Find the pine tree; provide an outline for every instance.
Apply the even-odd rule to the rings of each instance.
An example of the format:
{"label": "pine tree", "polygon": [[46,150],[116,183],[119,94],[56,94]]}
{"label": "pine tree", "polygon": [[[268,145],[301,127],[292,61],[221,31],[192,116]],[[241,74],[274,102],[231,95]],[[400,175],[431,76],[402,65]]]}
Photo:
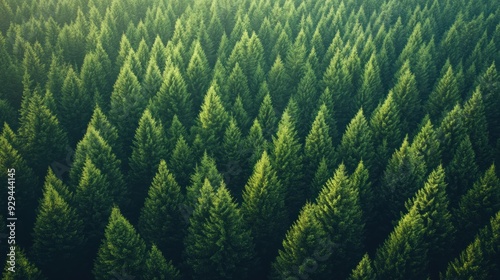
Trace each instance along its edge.
{"label": "pine tree", "polygon": [[480,89],[482,93],[484,98],[484,102],[485,112],[488,124],[488,128],[490,139],[490,143],[496,144],[496,139],[500,138],[500,131],[499,127],[500,113],[497,109],[500,105],[500,76],[497,71],[495,63],[492,63],[490,67],[479,77],[479,81]]}
{"label": "pine tree", "polygon": [[87,127],[87,134],[90,127],[94,129],[99,132],[100,136],[111,146],[114,152],[118,158],[122,159],[123,152],[122,147],[118,141],[119,137],[118,132],[115,126],[111,124],[99,105],[96,105],[93,114],[89,123]]}
{"label": "pine tree", "polygon": [[416,210],[422,218],[425,230],[425,243],[421,246],[427,246],[428,252],[427,258],[429,262],[429,272],[432,277],[437,277],[439,272],[446,266],[445,260],[452,252],[451,248],[453,243],[453,239],[455,231],[448,208],[449,203],[446,190],[445,173],[441,165],[437,167],[429,176],[423,188],[416,193],[415,197],[408,201],[406,207],[410,212],[412,208]]}
{"label": "pine tree", "polygon": [[98,252],[97,257],[94,263],[93,274],[96,279],[109,279],[116,275],[125,274],[133,276],[140,275],[144,272],[144,262],[146,254],[146,246],[144,241],[129,222],[123,217],[118,208],[114,207],[111,212],[108,224],[105,230],[105,235]]}
{"label": "pine tree", "polygon": [[242,99],[242,103],[247,106],[252,103],[251,95],[250,94],[250,90],[248,86],[248,79],[240,66],[237,61],[228,78],[225,82],[225,87],[221,94],[221,98],[224,104],[228,106],[233,103],[238,95]]}
{"label": "pine tree", "polygon": [[45,104],[41,96],[36,94],[30,99],[25,118],[21,118],[20,125],[17,135],[17,139],[19,144],[19,149],[25,157],[30,159],[30,165],[38,176],[42,177],[47,169],[47,165],[52,163],[65,157],[66,147],[68,146],[67,137],[57,118]]}
{"label": "pine tree", "polygon": [[332,178],[328,180],[316,199],[317,207],[315,213],[318,220],[329,237],[329,241],[335,244],[334,253],[328,261],[333,267],[327,271],[339,279],[345,279],[361,257],[363,250],[364,222],[362,214],[362,210],[359,203],[359,190],[357,185],[351,183],[346,172],[345,166],[341,164]]}
{"label": "pine tree", "polygon": [[137,124],[148,102],[141,93],[141,86],[129,63],[126,63],[121,69],[113,88],[111,99],[109,115],[110,120],[116,127],[120,138],[119,140],[126,154],[129,154],[135,129],[135,125],[130,124]]}
{"label": "pine tree", "polygon": [[175,280],[181,280],[181,275],[177,268],[173,266],[171,262],[167,262],[161,251],[153,244],[146,258],[143,279],[154,280],[168,279]]}
{"label": "pine tree", "polygon": [[191,124],[193,107],[190,93],[188,93],[186,83],[177,67],[173,66],[165,70],[163,78],[163,82],[156,96],[151,99],[148,107],[153,115],[163,123],[169,123],[172,119],[176,114],[182,124],[187,126]]}
{"label": "pine tree", "polygon": [[16,266],[14,274],[6,269],[11,266],[8,264],[5,265],[4,272],[1,280],[44,280],[46,279],[38,268],[26,257],[26,253],[21,249],[17,245],[15,250],[16,258]]}
{"label": "pine tree", "polygon": [[69,189],[67,185],[59,178],[55,175],[52,169],[53,168],[49,168],[46,177],[45,175],[44,188],[45,189],[49,187],[53,188],[64,201],[69,204],[72,204],[73,200],[73,194]]}
{"label": "pine tree", "polygon": [[465,126],[473,147],[478,165],[482,168],[486,168],[491,162],[491,148],[488,142],[489,140],[487,119],[486,118],[482,95],[479,86],[473,93],[471,98],[464,104],[463,111]]}
{"label": "pine tree", "polygon": [[310,126],[314,119],[315,109],[315,101],[319,99],[318,92],[318,82],[312,67],[310,64],[306,63],[305,66],[304,73],[298,84],[296,93],[294,98],[300,106],[299,113],[299,119],[301,120],[298,124],[298,130],[300,138],[304,138],[309,130]]}
{"label": "pine tree", "polygon": [[126,201],[127,188],[120,169],[121,162],[116,157],[112,151],[111,147],[107,143],[93,127],[89,127],[85,136],[77,145],[72,165],[70,171],[70,180],[73,190],[77,186],[82,175],[87,158],[89,158],[92,162],[108,179],[110,186],[110,190],[113,198],[113,202],[120,204],[125,203]]}
{"label": "pine tree", "polygon": [[482,227],[487,224],[489,217],[493,216],[496,212],[500,211],[500,181],[495,172],[495,167],[493,164],[484,174],[480,179],[475,182],[472,188],[468,190],[466,194],[461,197],[458,208],[454,216],[457,221],[458,243],[460,247],[472,241],[473,234],[477,229]]}
{"label": "pine tree", "polygon": [[431,119],[435,121],[439,121],[443,116],[447,112],[453,109],[453,108],[460,100],[460,95],[458,86],[458,82],[455,77],[454,71],[451,65],[449,65],[446,71],[441,77],[437,83],[436,86],[429,96],[427,103],[427,111],[429,112]]}
{"label": "pine tree", "polygon": [[196,207],[190,219],[190,225],[188,229],[188,234],[185,240],[186,248],[186,260],[194,278],[215,279],[248,279],[254,267],[254,253],[253,242],[251,234],[244,224],[243,217],[239,209],[223,183],[215,193],[208,180],[205,180],[205,183],[201,190],[201,195],[198,199]]}
{"label": "pine tree", "polygon": [[461,142],[446,170],[446,180],[448,184],[448,192],[450,196],[451,204],[453,207],[457,206],[460,197],[466,193],[468,189],[472,188],[473,184],[478,178],[479,172],[479,168],[475,160],[475,156],[470,139],[467,135]]}
{"label": "pine tree", "polygon": [[379,99],[383,97],[383,90],[384,90],[380,75],[380,71],[377,60],[376,53],[372,53],[370,58],[365,66],[362,78],[362,82],[361,86],[358,90],[355,99],[357,108],[363,108],[368,115],[372,113]]}
{"label": "pine tree", "polygon": [[224,175],[224,179],[231,193],[237,198],[241,197],[241,192],[245,183],[243,180],[243,166],[247,151],[244,150],[244,144],[241,130],[232,116],[225,131],[222,144],[223,152],[221,169]]}
{"label": "pine tree", "polygon": [[238,95],[236,98],[234,103],[232,107],[232,114],[237,122],[240,126],[242,130],[242,131],[246,131],[249,129],[250,119],[246,109],[243,103],[242,98]]}
{"label": "pine tree", "polygon": [[212,155],[218,158],[222,152],[219,143],[221,143],[224,132],[229,121],[229,117],[223,106],[220,98],[218,94],[218,85],[212,85],[205,96],[204,100],[193,131],[196,136],[194,143],[196,153],[199,154],[205,150],[209,152]]}
{"label": "pine tree", "polygon": [[351,121],[346,130],[342,138],[339,148],[339,157],[345,165],[348,172],[352,174],[360,160],[363,160],[369,170],[372,168],[372,164],[374,157],[374,149],[371,129],[368,124],[364,116],[363,109],[360,109],[356,115]]}
{"label": "pine tree", "polygon": [[427,270],[427,247],[422,246],[425,241],[425,231],[424,222],[422,218],[415,209],[403,216],[380,248],[376,252],[373,264],[378,277],[381,279],[425,279]]}
{"label": "pine tree", "polygon": [[437,137],[437,134],[430,119],[426,118],[423,123],[424,124],[418,133],[414,138],[411,147],[416,156],[422,157],[425,164],[427,168],[427,173],[428,173],[439,165],[441,159],[441,155],[440,144]]}
{"label": "pine tree", "polygon": [[156,173],[160,161],[166,158],[167,154],[165,144],[167,142],[163,127],[161,122],[154,119],[147,108],[139,121],[139,125],[135,133],[132,149],[132,153],[129,162],[130,169],[128,178],[130,193],[133,196],[132,205],[136,210],[140,209],[147,194],[146,187],[150,185]]}
{"label": "pine tree", "polygon": [[257,119],[262,128],[262,132],[265,139],[269,141],[272,139],[272,135],[274,135],[276,127],[277,121],[276,111],[274,110],[270,94],[266,94],[263,99],[258,114]]}
{"label": "pine tree", "polygon": [[399,75],[395,84],[392,89],[394,102],[401,113],[404,112],[400,117],[401,121],[401,125],[404,130],[411,129],[415,127],[419,121],[421,108],[421,103],[419,91],[418,89],[415,75],[411,72],[409,60],[408,62],[407,60],[399,70]]}
{"label": "pine tree", "polygon": [[286,279],[291,277],[302,278],[314,277],[315,278],[322,278],[329,277],[324,273],[330,265],[326,262],[332,253],[332,249],[334,245],[329,239],[327,234],[320,223],[315,216],[316,206],[307,202],[302,209],[298,218],[288,231],[283,242],[283,248],[279,250],[278,256],[272,265],[272,279]]}
{"label": "pine tree", "polygon": [[311,129],[305,140],[304,153],[304,161],[306,178],[305,179],[309,181],[311,180],[322,158],[326,158],[328,167],[336,165],[335,152],[330,135],[329,128],[325,116],[328,112],[327,107],[323,104],[318,112]]}
{"label": "pine tree", "polygon": [[157,64],[156,58],[153,56],[151,56],[147,65],[146,69],[142,83],[142,90],[144,95],[148,100],[154,97],[160,89],[163,82],[163,79],[160,68]]}
{"label": "pine tree", "polygon": [[194,168],[193,153],[191,148],[182,135],[180,135],[173,150],[169,160],[169,165],[171,170],[180,186],[184,188],[189,185],[189,177],[191,173]]}
{"label": "pine tree", "polygon": [[211,157],[205,152],[201,160],[200,165],[196,165],[193,175],[191,177],[191,185],[187,187],[186,192],[187,202],[190,206],[194,206],[199,196],[205,180],[207,178],[215,190],[223,183],[223,179],[222,175],[218,172],[215,160]]}
{"label": "pine tree", "polygon": [[272,100],[273,100],[274,104],[273,104],[276,111],[281,113],[284,109],[290,93],[289,93],[286,80],[286,74],[284,65],[279,54],[269,72],[267,81]]}
{"label": "pine tree", "polygon": [[255,241],[256,251],[261,263],[260,275],[265,278],[269,271],[267,266],[274,258],[286,229],[287,214],[284,202],[284,191],[282,186],[270,161],[268,154],[264,151],[260,159],[256,164],[243,192],[243,201],[241,211],[245,222],[250,228]]}
{"label": "pine tree", "polygon": [[69,205],[58,193],[51,185],[46,185],[43,198],[39,207],[36,221],[34,226],[33,233],[34,244],[33,245],[33,255],[35,256],[36,262],[45,273],[45,274],[53,279],[65,279],[72,278],[78,275],[82,272],[79,264],[82,256],[74,253],[84,249],[85,240],[82,234],[83,228],[83,224],[74,208]]}
{"label": "pine tree", "polygon": [[451,111],[447,113],[440,125],[439,129],[437,130],[438,138],[441,148],[442,162],[444,166],[448,165],[452,159],[452,158],[466,134],[466,129],[464,125],[464,117],[462,108],[457,104]]}
{"label": "pine tree", "polygon": [[148,243],[156,244],[159,250],[168,254],[168,259],[173,260],[179,264],[183,246],[182,242],[185,232],[185,223],[181,211],[181,206],[184,202],[184,198],[181,192],[181,188],[177,183],[172,173],[168,170],[167,165],[163,159],[159,164],[158,170],[149,190],[148,195],[144,203],[139,220],[139,229],[141,234]]}
{"label": "pine tree", "polygon": [[301,151],[301,145],[298,139],[295,127],[295,121],[291,117],[287,108],[283,114],[278,127],[278,132],[273,138],[273,144],[271,156],[272,165],[276,168],[278,179],[282,182],[285,192],[285,205],[289,212],[289,217],[294,220],[301,206],[305,200],[305,194],[301,183],[303,175],[303,159]]}
{"label": "pine tree", "polygon": [[355,269],[353,269],[351,274],[348,279],[351,280],[373,280],[377,279],[376,274],[373,268],[372,262],[368,254],[365,254]]}

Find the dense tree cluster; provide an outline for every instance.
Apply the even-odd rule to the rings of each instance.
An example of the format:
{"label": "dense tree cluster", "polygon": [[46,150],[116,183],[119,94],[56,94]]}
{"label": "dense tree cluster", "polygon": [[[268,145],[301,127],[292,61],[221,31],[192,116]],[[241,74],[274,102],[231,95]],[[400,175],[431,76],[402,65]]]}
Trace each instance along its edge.
{"label": "dense tree cluster", "polygon": [[[0,177],[2,196],[7,193],[7,168],[16,169],[16,273],[4,270],[1,279],[500,279],[500,74],[500,6],[497,1],[433,0],[400,1],[354,0],[233,0],[0,0]],[[7,199],[0,200],[0,227],[5,230]],[[5,264],[6,244],[0,239],[0,261]]]}

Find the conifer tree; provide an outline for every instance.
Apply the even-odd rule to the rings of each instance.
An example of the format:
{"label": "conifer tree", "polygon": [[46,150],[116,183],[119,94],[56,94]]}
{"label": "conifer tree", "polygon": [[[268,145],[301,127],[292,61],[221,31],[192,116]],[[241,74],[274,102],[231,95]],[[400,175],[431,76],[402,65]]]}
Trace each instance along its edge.
{"label": "conifer tree", "polygon": [[336,245],[328,262],[331,263],[331,267],[327,270],[338,279],[345,279],[361,257],[363,250],[364,223],[362,214],[362,210],[359,203],[359,192],[358,185],[354,184],[350,181],[346,172],[345,166],[342,163],[335,172],[334,177],[328,180],[316,199],[316,217],[329,237],[329,241]]}
{"label": "conifer tree", "polygon": [[224,179],[230,191],[235,197],[239,198],[243,187],[245,183],[242,177],[243,165],[244,159],[247,155],[244,149],[244,144],[241,130],[232,116],[225,131],[222,144],[223,152],[221,169],[224,175]]}
{"label": "conifer tree", "polygon": [[496,139],[500,138],[500,131],[499,127],[500,113],[497,109],[500,105],[500,76],[497,71],[495,63],[492,63],[490,67],[479,77],[479,81],[480,89],[483,95],[484,99],[484,104],[485,112],[488,124],[488,128],[490,139],[490,143],[496,144]]}
{"label": "conifer tree", "polygon": [[282,112],[284,109],[290,93],[288,90],[286,79],[286,74],[285,67],[279,55],[275,60],[269,72],[267,81],[272,100],[273,100],[273,105],[277,112]]}
{"label": "conifer tree", "polygon": [[330,135],[328,125],[326,122],[327,107],[323,104],[318,112],[311,129],[305,140],[304,153],[304,161],[306,172],[306,180],[311,180],[322,158],[326,158],[328,166],[334,166],[336,163],[335,152]]}
{"label": "conifer tree", "polygon": [[122,148],[118,140],[119,139],[118,132],[115,126],[109,122],[107,117],[99,105],[95,106],[93,114],[87,127],[87,132],[91,127],[95,130],[99,132],[99,134],[103,139],[106,142],[112,147],[113,151],[117,157],[121,159],[123,154]]}
{"label": "conifer tree", "polygon": [[250,90],[248,86],[248,79],[237,61],[229,76],[225,82],[225,89],[222,91],[221,98],[224,104],[228,106],[231,104],[233,104],[238,95],[242,99],[242,103],[247,106],[252,103],[251,95],[250,94]]}
{"label": "conifer tree", "polygon": [[247,165],[246,166],[248,170],[253,167],[257,162],[260,158],[263,152],[268,150],[269,142],[264,138],[263,133],[259,120],[255,119],[252,126],[251,126],[247,136],[244,140],[245,149],[251,151],[247,161]]}
{"label": "conifer tree", "polygon": [[277,118],[276,113],[273,106],[270,94],[266,94],[260,106],[258,114],[257,119],[262,128],[262,132],[265,139],[269,141],[272,139],[272,135],[274,135],[276,127],[277,122]]}
{"label": "conifer tree", "polygon": [[461,247],[472,241],[475,230],[484,226],[488,221],[489,217],[493,216],[496,212],[500,211],[500,181],[495,172],[495,167],[493,164],[484,174],[480,179],[475,182],[472,188],[468,190],[466,194],[461,197],[458,208],[454,216],[457,221],[458,243]]}
{"label": "conifer tree", "polygon": [[441,276],[441,279],[451,280],[452,279],[488,279],[488,272],[484,269],[483,265],[485,261],[484,255],[481,249],[482,245],[482,241],[477,237],[472,243],[468,245],[466,249],[462,253],[461,251],[460,257],[456,259],[448,265],[445,276]]}
{"label": "conifer tree", "polygon": [[272,160],[272,164],[276,169],[278,178],[282,183],[286,194],[285,205],[289,212],[289,218],[294,219],[305,199],[305,195],[301,181],[303,177],[303,157],[301,151],[301,145],[299,142],[295,126],[295,120],[290,117],[288,108],[283,114],[278,127],[278,132],[273,138],[273,144],[271,156]]}
{"label": "conifer tree", "polygon": [[93,274],[96,279],[108,279],[117,274],[121,274],[125,273],[132,276],[141,275],[144,271],[144,262],[147,251],[146,246],[144,241],[134,228],[121,213],[117,207],[113,207],[108,224],[106,227],[103,239],[94,263]]}
{"label": "conifer tree", "polygon": [[489,140],[487,119],[486,118],[482,95],[479,86],[473,93],[470,99],[464,104],[463,112],[466,130],[470,138],[476,157],[476,161],[481,168],[486,168],[491,163],[490,160],[491,148],[488,142]]}
{"label": "conifer tree", "polygon": [[230,279],[249,279],[254,267],[254,249],[253,240],[250,232],[244,223],[242,214],[225,186],[222,183],[215,193],[208,180],[205,180],[197,205],[190,219],[190,224],[185,242],[186,246],[186,259],[189,267],[194,278],[215,279],[227,278]]}
{"label": "conifer tree", "polygon": [[187,141],[189,139],[187,131],[184,125],[180,122],[178,116],[174,115],[170,123],[171,123],[170,127],[167,129],[166,134],[168,142],[167,143],[167,153],[171,155],[171,151],[175,148],[175,146],[178,140],[181,136]]}
{"label": "conifer tree", "polygon": [[241,211],[245,222],[250,228],[255,241],[256,251],[261,263],[261,276],[265,278],[268,273],[268,265],[274,258],[286,229],[287,214],[284,202],[284,191],[282,186],[270,161],[268,154],[264,151],[260,159],[256,164],[243,192],[243,201]]}
{"label": "conifer tree", "polygon": [[190,93],[188,93],[186,84],[178,68],[174,66],[167,68],[164,73],[163,82],[156,96],[151,99],[148,107],[154,117],[158,119],[163,123],[169,123],[172,119],[176,114],[182,124],[187,126],[191,124],[192,120],[192,116],[193,106]]}
{"label": "conifer tree", "polygon": [[419,91],[417,87],[416,77],[412,72],[410,68],[410,62],[407,60],[399,70],[399,75],[395,84],[392,89],[394,102],[399,109],[400,112],[404,112],[400,117],[403,129],[410,129],[414,128],[419,120],[421,107]]}
{"label": "conifer tree", "polygon": [[167,262],[161,251],[155,246],[157,245],[152,245],[151,249],[150,249],[146,258],[143,278],[150,280],[159,280],[163,279],[180,280],[181,276],[177,268],[173,266],[171,262]]}
{"label": "conifer tree", "polygon": [[204,101],[199,114],[193,131],[196,136],[194,143],[195,149],[197,154],[200,154],[205,150],[215,157],[219,157],[222,152],[219,143],[221,143],[223,135],[229,120],[229,116],[223,106],[220,98],[218,94],[218,85],[212,85],[209,89],[204,98]]}
{"label": "conifer tree", "polygon": [[353,269],[351,274],[348,279],[351,280],[373,280],[377,279],[376,274],[373,268],[371,259],[370,258],[368,254],[365,254],[355,269]]}
{"label": "conifer tree", "polygon": [[451,199],[451,206],[456,207],[461,196],[465,194],[470,187],[471,189],[479,174],[479,166],[476,164],[474,151],[470,140],[468,136],[465,136],[464,140],[462,140],[451,161],[446,170],[446,180],[448,184],[448,189],[447,189]]}
{"label": "conifer tree", "polygon": [[180,135],[173,150],[169,160],[169,165],[171,170],[180,186],[184,188],[189,185],[189,176],[194,168],[193,153],[191,148],[182,135]]}
{"label": "conifer tree", "polygon": [[17,140],[19,144],[19,149],[25,157],[30,159],[30,165],[39,177],[43,176],[47,169],[47,165],[65,157],[65,150],[68,145],[66,133],[61,127],[57,118],[45,104],[41,96],[35,94],[30,100],[25,114],[25,118],[20,118],[20,126],[17,135]]}
{"label": "conifer tree", "polygon": [[243,103],[242,98],[238,95],[236,98],[234,103],[232,107],[232,114],[239,125],[243,131],[247,131],[249,128],[250,119]]}
{"label": "conifer tree", "polygon": [[291,277],[302,278],[314,277],[315,278],[321,278],[328,277],[325,272],[329,266],[328,259],[332,253],[332,244],[328,238],[327,234],[320,223],[315,216],[316,206],[307,202],[302,209],[298,218],[288,231],[283,242],[283,248],[279,250],[279,255],[273,263],[271,277],[273,279],[286,279]]}
{"label": "conifer tree", "polygon": [[142,83],[142,89],[143,93],[148,100],[154,97],[160,89],[163,82],[163,79],[160,68],[157,64],[157,62],[154,56],[151,56],[147,65]]}
{"label": "conifer tree", "polygon": [[408,279],[412,278],[419,279],[423,279],[426,277],[427,265],[427,247],[422,246],[425,241],[425,230],[423,218],[419,215],[415,209],[403,216],[380,248],[376,252],[373,263],[377,276],[381,279],[391,278],[392,279]]}
{"label": "conifer tree", "polygon": [[35,266],[27,257],[25,252],[17,246],[16,247],[15,251],[16,257],[16,266],[14,274],[6,269],[11,266],[8,264],[5,265],[4,272],[1,280],[44,280],[46,279],[38,267]]}
{"label": "conifer tree", "polygon": [[363,108],[366,114],[371,114],[375,108],[378,101],[383,95],[383,86],[380,75],[380,71],[377,60],[375,51],[374,53],[372,53],[370,58],[365,66],[362,78],[361,86],[358,90],[355,99],[357,108]]}
{"label": "conifer tree", "polygon": [[441,120],[444,114],[449,111],[460,101],[460,95],[458,86],[458,82],[455,77],[454,71],[451,65],[448,64],[448,67],[437,83],[436,86],[429,96],[427,103],[427,110],[432,120],[437,121]]}
{"label": "conifer tree", "polygon": [[82,272],[79,264],[81,260],[81,255],[74,253],[83,250],[85,242],[84,236],[81,234],[83,230],[83,224],[77,213],[58,193],[51,185],[46,185],[43,198],[37,212],[38,212],[33,231],[33,255],[35,256],[36,262],[45,273],[45,274],[53,279],[65,279],[74,277],[78,275]]}
{"label": "conifer tree", "polygon": [[82,175],[87,158],[89,158],[96,167],[108,178],[113,199],[113,202],[120,204],[126,202],[127,189],[120,169],[121,161],[117,159],[111,148],[95,129],[93,127],[89,127],[85,136],[78,144],[75,151],[74,160],[70,170],[70,180],[73,190],[77,186]]}
{"label": "conifer tree", "polygon": [[464,125],[464,117],[462,108],[457,104],[451,111],[447,113],[440,125],[439,129],[437,130],[438,138],[440,143],[442,159],[444,166],[448,165],[459,146],[466,134],[466,129]]}
{"label": "conifer tree", "polygon": [[177,183],[172,173],[168,170],[167,165],[163,159],[159,164],[158,171],[149,189],[148,196],[144,203],[139,220],[139,229],[141,234],[148,243],[156,244],[161,252],[166,252],[168,259],[173,260],[178,263],[182,252],[182,242],[185,232],[185,223],[181,211],[181,206],[184,202],[184,198],[181,192],[181,188]]}
{"label": "conifer tree", "polygon": [[135,125],[130,124],[137,124],[148,102],[141,93],[141,86],[136,76],[132,70],[132,66],[127,61],[123,66],[114,85],[111,97],[109,116],[110,120],[116,127],[120,138],[119,140],[126,154],[129,154],[135,129]]}
{"label": "conifer tree", "polygon": [[73,201],[73,194],[69,189],[67,185],[59,178],[55,175],[52,169],[53,168],[49,168],[46,177],[45,175],[44,188],[48,188],[49,186],[54,189],[63,200],[67,203],[71,205]]}
{"label": "conifer tree", "polygon": [[303,138],[305,137],[310,128],[310,123],[312,123],[314,119],[315,109],[315,101],[319,99],[318,92],[318,82],[312,67],[310,64],[306,63],[304,67],[304,73],[298,84],[297,89],[295,96],[297,103],[301,105],[299,111],[299,119],[301,120],[298,124],[298,129],[300,137]]}
{"label": "conifer tree", "polygon": [[133,196],[132,205],[137,210],[141,208],[147,193],[146,187],[150,185],[156,173],[160,161],[166,158],[167,154],[165,144],[167,142],[163,127],[161,122],[154,119],[147,108],[139,121],[139,125],[135,133],[132,150],[132,154],[129,160],[130,169],[128,179],[130,194]]}
{"label": "conifer tree", "polygon": [[416,156],[420,156],[422,157],[427,169],[427,173],[428,173],[439,165],[441,158],[440,144],[437,137],[437,134],[430,119],[426,118],[423,122],[424,124],[418,133],[414,138],[411,147]]}
{"label": "conifer tree", "polygon": [[348,172],[352,173],[361,159],[365,163],[368,169],[372,169],[372,164],[374,157],[374,149],[371,129],[368,124],[364,116],[363,109],[360,109],[347,127],[340,144],[339,149],[339,157],[345,165]]}
{"label": "conifer tree", "polygon": [[194,206],[199,196],[204,183],[205,179],[208,179],[211,186],[214,186],[213,189],[217,189],[223,182],[223,178],[217,169],[215,160],[211,157],[205,152],[203,156],[199,165],[196,165],[193,175],[191,177],[191,185],[187,187],[186,192],[187,202],[190,206]]}
{"label": "conifer tree", "polygon": [[428,252],[427,258],[429,262],[429,272],[432,277],[437,277],[439,272],[445,267],[445,260],[452,252],[453,239],[455,231],[448,208],[449,203],[446,191],[445,174],[444,169],[439,165],[429,176],[423,188],[416,193],[415,197],[408,201],[406,207],[410,212],[413,207],[422,217],[425,230],[425,243],[421,246],[427,246]]}

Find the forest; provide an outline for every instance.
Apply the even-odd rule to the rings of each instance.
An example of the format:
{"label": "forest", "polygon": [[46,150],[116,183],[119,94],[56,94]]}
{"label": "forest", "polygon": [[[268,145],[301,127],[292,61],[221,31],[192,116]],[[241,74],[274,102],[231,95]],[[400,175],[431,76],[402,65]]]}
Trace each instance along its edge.
{"label": "forest", "polygon": [[500,279],[500,59],[500,1],[489,0],[0,0],[0,259],[3,280],[66,279],[146,280],[161,279],[260,279],[293,280],[316,279],[384,280],[393,279]]}

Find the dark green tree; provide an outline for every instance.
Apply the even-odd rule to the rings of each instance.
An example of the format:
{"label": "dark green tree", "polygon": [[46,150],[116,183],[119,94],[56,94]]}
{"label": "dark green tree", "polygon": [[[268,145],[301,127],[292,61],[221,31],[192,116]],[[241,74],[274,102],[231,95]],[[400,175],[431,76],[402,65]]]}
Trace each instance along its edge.
{"label": "dark green tree", "polygon": [[441,148],[442,162],[445,167],[451,162],[452,158],[455,154],[460,144],[466,135],[466,129],[464,125],[464,117],[462,108],[457,104],[452,110],[448,112],[442,121],[438,130],[437,129],[438,138]]}
{"label": "dark green tree", "polygon": [[276,111],[274,110],[270,94],[266,94],[263,99],[262,103],[261,103],[257,118],[261,127],[264,138],[269,141],[272,139],[272,135],[274,135],[276,128],[277,120]]}
{"label": "dark green tree", "polygon": [[458,86],[458,82],[456,79],[452,66],[448,64],[448,67],[437,83],[434,89],[429,96],[427,103],[427,111],[433,121],[437,121],[441,120],[444,115],[447,112],[453,109],[453,108],[461,99]]}
{"label": "dark green tree", "polygon": [[370,58],[365,66],[362,78],[362,82],[356,94],[355,100],[356,108],[363,108],[366,114],[370,115],[375,108],[377,103],[383,96],[383,84],[381,80],[379,66],[377,61],[376,52],[372,53]]}
{"label": "dark green tree", "polygon": [[169,165],[171,170],[180,186],[184,188],[188,186],[190,181],[190,175],[194,167],[193,153],[191,148],[182,135],[178,139],[170,157],[169,161]]}
{"label": "dark green tree", "polygon": [[151,249],[150,249],[146,258],[143,279],[152,280],[158,280],[165,279],[178,280],[182,279],[180,273],[177,268],[173,266],[171,262],[167,262],[161,251],[155,246],[157,245],[152,245]]}
{"label": "dark green tree", "polygon": [[428,173],[439,165],[441,158],[440,142],[438,141],[437,134],[430,119],[426,118],[423,123],[424,124],[413,140],[411,147],[416,156],[422,157],[427,169],[427,173]]}
{"label": "dark green tree", "polygon": [[51,185],[45,184],[44,194],[38,209],[37,216],[33,231],[33,254],[39,267],[52,279],[65,279],[77,277],[83,272],[80,263],[82,260],[80,255],[74,253],[83,250],[85,242],[85,238],[82,234],[83,230],[83,223],[77,213],[58,193]]}
{"label": "dark green tree", "polygon": [[281,113],[284,109],[287,101],[291,93],[288,90],[286,72],[285,67],[279,55],[275,60],[275,61],[269,72],[267,81],[270,94],[273,101],[273,105],[277,112]]}
{"label": "dark green tree", "polygon": [[148,195],[144,203],[139,220],[139,229],[141,234],[148,243],[156,244],[161,252],[166,252],[169,260],[173,260],[179,264],[183,247],[182,240],[185,234],[185,228],[186,224],[181,212],[183,208],[184,200],[180,187],[177,183],[172,173],[168,170],[167,165],[163,159],[159,164],[156,175],[149,189]]}
{"label": "dark green tree", "polygon": [[41,272],[39,268],[34,265],[26,256],[25,252],[17,246],[15,250],[16,258],[16,266],[14,274],[6,269],[11,266],[8,264],[5,265],[4,272],[1,280],[44,280],[46,279]]}
{"label": "dark green tree", "polygon": [[117,129],[114,125],[110,123],[107,117],[99,105],[96,105],[94,111],[87,128],[87,133],[91,126],[94,130],[98,131],[103,140],[111,146],[113,151],[119,159],[123,159],[123,152],[122,147],[118,140],[119,138]]}
{"label": "dark green tree", "polygon": [[368,254],[365,254],[355,269],[353,269],[351,274],[348,279],[351,280],[373,280],[377,279],[375,271],[373,268],[372,262]]}
{"label": "dark green tree", "polygon": [[500,107],[500,76],[497,71],[495,63],[492,63],[490,67],[480,76],[478,80],[480,88],[484,98],[484,102],[485,112],[488,124],[488,128],[490,139],[490,143],[496,144],[496,139],[500,138],[500,127],[499,123],[500,117],[500,111],[496,109]]}
{"label": "dark green tree", "polygon": [[191,177],[191,185],[187,187],[186,191],[187,195],[187,205],[194,206],[200,195],[200,192],[204,184],[205,179],[208,179],[211,186],[214,186],[213,189],[217,189],[224,181],[222,176],[217,169],[215,160],[211,157],[205,152],[203,156],[199,165],[196,165],[193,175]]}
{"label": "dark green tree", "polygon": [[113,207],[108,224],[106,227],[103,239],[94,263],[93,274],[96,279],[109,279],[117,275],[121,275],[125,274],[133,276],[140,275],[144,272],[144,263],[147,251],[146,246],[144,241],[129,222],[122,215],[117,207]]}
{"label": "dark green tree", "polygon": [[223,153],[222,155],[221,170],[224,175],[224,180],[233,196],[237,198],[241,198],[241,193],[245,183],[242,175],[243,171],[244,159],[247,155],[247,151],[244,150],[244,140],[240,129],[234,118],[231,117],[228,125],[225,131],[222,143]]}
{"label": "dark green tree", "polygon": [[405,112],[400,116],[402,128],[406,130],[415,128],[420,118],[421,105],[420,94],[417,85],[416,78],[410,68],[410,62],[406,61],[399,70],[399,75],[393,88],[392,89],[394,102],[399,110],[401,112]]}

